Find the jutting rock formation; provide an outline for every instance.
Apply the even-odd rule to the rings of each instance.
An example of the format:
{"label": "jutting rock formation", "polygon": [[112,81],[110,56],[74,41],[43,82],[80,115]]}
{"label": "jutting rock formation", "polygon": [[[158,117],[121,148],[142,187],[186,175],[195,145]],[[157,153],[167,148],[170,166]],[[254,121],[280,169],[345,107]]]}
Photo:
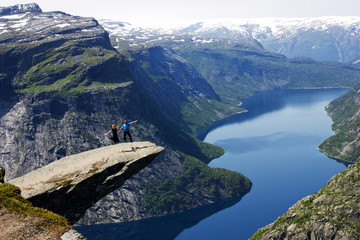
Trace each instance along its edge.
{"label": "jutting rock formation", "polygon": [[165,149],[149,142],[137,142],[135,143],[127,143],[114,145],[100,148],[65,157],[46,166],[38,169],[23,176],[12,180],[8,183],[20,187],[22,196],[32,202],[34,206],[45,208],[66,217],[72,224],[80,219],[88,208],[92,206],[99,200],[121,186],[126,180],[145,167]]}

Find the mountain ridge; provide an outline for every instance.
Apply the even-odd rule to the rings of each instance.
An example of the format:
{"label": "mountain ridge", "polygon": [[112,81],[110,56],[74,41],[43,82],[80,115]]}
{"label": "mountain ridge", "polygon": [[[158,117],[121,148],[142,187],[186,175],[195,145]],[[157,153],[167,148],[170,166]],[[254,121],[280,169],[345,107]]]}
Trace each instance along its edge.
{"label": "mountain ridge", "polygon": [[266,49],[286,55],[288,57],[308,57],[323,61],[338,61],[350,63],[360,57],[358,53],[360,42],[359,38],[360,34],[360,17],[319,17],[317,18],[275,18],[215,20],[193,21],[185,23],[180,23],[176,26],[147,28],[135,27],[128,23],[124,23],[108,20],[100,20],[100,22],[110,34],[120,36],[125,39],[130,39],[148,43],[155,42],[159,42],[160,38],[171,39],[171,36],[184,36],[188,35],[204,37],[210,39],[219,39],[219,38],[232,40],[246,38],[252,38],[258,40]]}

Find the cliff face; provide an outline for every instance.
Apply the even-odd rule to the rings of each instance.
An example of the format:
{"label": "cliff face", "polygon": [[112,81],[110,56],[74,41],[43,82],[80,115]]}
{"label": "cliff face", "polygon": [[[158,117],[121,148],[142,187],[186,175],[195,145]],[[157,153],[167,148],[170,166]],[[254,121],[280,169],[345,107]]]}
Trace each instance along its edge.
{"label": "cliff face", "polygon": [[157,46],[158,47],[151,47],[140,50],[135,50],[131,51],[131,55],[132,59],[130,67],[137,81],[152,100],[165,116],[167,120],[175,123],[186,131],[195,133],[197,129],[207,125],[217,120],[225,115],[229,115],[238,111],[238,110],[219,101],[219,97],[208,83],[198,72],[193,66],[173,51],[169,49]]}
{"label": "cliff face", "polygon": [[360,135],[360,91],[360,85],[358,85],[339,98],[331,102],[326,108],[326,109],[334,122],[332,128],[336,134],[324,141],[319,147],[319,149],[330,157],[343,160],[349,162],[355,162],[360,160],[360,143],[359,139]]}
{"label": "cliff face", "polygon": [[[0,71],[1,81],[0,88],[1,92],[8,95],[17,90],[22,90],[26,92],[46,92],[59,91],[63,93],[86,91],[97,89],[93,82],[108,83],[128,81],[130,76],[126,76],[126,68],[121,67],[119,56],[111,46],[107,33],[103,30],[93,18],[84,18],[71,16],[61,12],[42,13],[38,12],[28,12],[14,15],[6,15],[1,17],[0,50],[1,66]],[[107,79],[101,76],[103,71],[107,71]],[[123,71],[122,76],[115,76],[115,74]]]}
{"label": "cliff face", "polygon": [[[122,188],[113,192],[86,213],[85,222],[108,222],[132,220],[172,212],[171,203],[155,214],[151,213],[143,206],[145,197],[152,194],[145,187],[155,187],[166,179],[170,182],[187,171],[183,165],[184,159],[176,150],[199,158],[205,162],[223,153],[220,149],[198,141],[191,133],[190,121],[181,121],[182,116],[197,116],[192,118],[200,121],[196,126],[218,119],[216,111],[224,112],[226,108],[218,102],[213,90],[192,68],[174,53],[164,54],[165,50],[160,49],[151,54],[159,61],[152,71],[159,73],[171,84],[163,84],[165,79],[157,79],[161,84],[157,85],[139,61],[131,61],[119,53],[111,46],[108,35],[95,19],[89,18],[74,17],[61,12],[42,13],[38,11],[34,11],[13,15],[1,16],[0,46],[0,162],[7,171],[6,179],[10,180],[42,167],[63,157],[110,144],[110,140],[102,135],[108,131],[113,123],[119,124],[124,120],[139,120],[131,129],[134,141],[147,140],[165,147],[164,153],[145,169],[125,183]],[[222,200],[227,196],[216,193],[227,191],[227,185],[219,185],[212,201]],[[195,204],[190,204],[189,208],[203,204],[203,196],[200,192],[192,196]],[[167,99],[169,95],[183,101],[174,109]],[[181,82],[178,75],[197,81],[192,86],[192,81]],[[214,113],[214,117],[209,120],[201,112]],[[222,107],[214,110],[205,108],[219,103]],[[171,116],[181,116],[180,120]],[[156,93],[164,98],[155,97]],[[229,173],[235,176],[239,173]]]}
{"label": "cliff face", "polygon": [[211,85],[217,93],[221,96],[223,100],[231,100],[236,102],[256,91],[270,90],[276,88],[312,88],[335,87],[352,87],[360,82],[360,69],[352,64],[344,64],[333,62],[320,62],[307,58],[294,58],[290,59],[282,55],[265,50],[263,47],[254,40],[237,40],[230,44],[226,40],[219,40],[211,42],[205,42],[206,38],[203,43],[199,43],[188,40],[181,44],[172,42],[167,43],[168,47],[173,47],[175,51],[185,59],[190,62]]}
{"label": "cliff face", "polygon": [[32,202],[34,206],[45,208],[63,216],[67,218],[70,223],[74,223],[80,219],[86,210],[108,194],[122,186],[127,179],[144,168],[156,158],[163,149],[148,142],[119,144],[95,149],[66,157],[31,172],[21,177],[13,179],[9,183],[19,187],[24,198]]}
{"label": "cliff face", "polygon": [[316,193],[301,200],[288,210],[285,214],[280,217],[273,223],[265,227],[260,229],[253,235],[251,239],[339,239],[360,239],[360,163],[358,162],[347,169],[331,178],[329,182],[321,189]]}

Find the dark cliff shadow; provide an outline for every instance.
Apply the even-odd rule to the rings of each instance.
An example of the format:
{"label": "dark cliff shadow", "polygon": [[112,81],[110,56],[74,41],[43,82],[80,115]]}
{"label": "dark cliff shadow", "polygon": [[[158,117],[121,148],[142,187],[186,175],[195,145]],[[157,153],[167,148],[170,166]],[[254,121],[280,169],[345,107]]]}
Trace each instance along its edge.
{"label": "dark cliff shadow", "polygon": [[84,225],[75,227],[76,230],[90,240],[98,240],[100,239],[113,240],[170,240],[174,239],[182,232],[186,229],[198,224],[202,220],[222,210],[232,206],[241,200],[242,197],[233,197],[223,201],[178,213],[168,215],[164,216],[123,223],[91,225],[89,226]]}
{"label": "dark cliff shadow", "polygon": [[344,165],[347,167],[350,165],[354,164],[354,162],[351,162],[343,160],[338,158],[330,157],[328,156],[330,159],[335,160],[335,161]]}
{"label": "dark cliff shadow", "polygon": [[[0,118],[7,114],[15,105],[19,100],[17,96],[8,96],[4,95],[6,96],[0,96]],[[1,91],[0,94],[2,94]]]}

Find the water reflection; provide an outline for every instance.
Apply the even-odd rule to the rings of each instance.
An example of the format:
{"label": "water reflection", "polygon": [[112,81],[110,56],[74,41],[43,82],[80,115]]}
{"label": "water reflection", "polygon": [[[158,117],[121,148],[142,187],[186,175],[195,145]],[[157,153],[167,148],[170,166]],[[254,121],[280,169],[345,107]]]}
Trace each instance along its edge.
{"label": "water reflection", "polygon": [[293,133],[279,132],[275,133],[262,136],[239,138],[222,139],[215,142],[214,144],[222,148],[228,153],[236,154],[237,155],[246,153],[254,151],[259,151],[266,148],[270,148],[274,149],[279,148],[287,148],[296,147],[296,144],[300,142],[304,142],[310,139],[312,140],[318,138],[317,136]]}
{"label": "water reflection", "polygon": [[97,240],[101,239],[112,240],[125,240],[129,239],[136,240],[172,240],[178,235],[186,229],[190,228],[198,223],[202,220],[220,211],[232,206],[241,200],[241,197],[234,197],[223,201],[208,205],[178,213],[165,216],[129,222],[112,224],[104,224],[85,226],[78,226],[74,228],[90,240]]}
{"label": "water reflection", "polygon": [[204,140],[207,134],[212,131],[223,126],[234,123],[239,123],[243,121],[248,121],[266,113],[273,112],[281,109],[285,106],[310,106],[315,101],[328,100],[330,95],[339,96],[339,90],[344,94],[348,89],[335,89],[284,89],[264,91],[256,94],[242,101],[242,108],[248,109],[250,106],[251,111],[246,112],[234,115],[216,122],[212,124],[207,127],[200,130],[197,135],[198,139]]}

